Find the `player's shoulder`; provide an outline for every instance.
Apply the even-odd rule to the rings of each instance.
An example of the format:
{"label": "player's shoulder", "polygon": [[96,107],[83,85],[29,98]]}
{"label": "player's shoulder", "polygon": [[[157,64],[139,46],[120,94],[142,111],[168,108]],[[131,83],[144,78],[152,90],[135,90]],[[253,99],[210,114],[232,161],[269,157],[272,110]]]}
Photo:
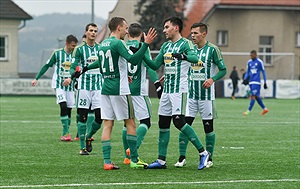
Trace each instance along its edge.
{"label": "player's shoulder", "polygon": [[263,61],[259,58],[257,58],[257,61],[261,63],[262,65],[263,63]]}
{"label": "player's shoulder", "polygon": [[216,49],[218,49],[220,48],[216,45],[208,41],[206,44],[208,47]]}

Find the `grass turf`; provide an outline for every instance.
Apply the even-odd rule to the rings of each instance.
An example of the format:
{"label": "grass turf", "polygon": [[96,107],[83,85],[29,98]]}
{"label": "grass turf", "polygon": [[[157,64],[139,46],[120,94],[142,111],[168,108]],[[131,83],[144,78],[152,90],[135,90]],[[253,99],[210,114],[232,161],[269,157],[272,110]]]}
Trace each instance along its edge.
{"label": "grass turf", "polygon": [[[128,165],[123,165],[123,151],[121,139],[123,122],[115,122],[112,138],[112,161],[119,166],[120,170],[107,171],[103,170],[103,159],[101,149],[101,133],[102,129],[95,134],[95,140],[93,144],[93,152],[88,156],[79,156],[79,141],[68,143],[59,141],[62,128],[59,118],[59,106],[55,104],[55,97],[15,97],[0,97],[0,137],[1,143],[0,188],[101,188],[198,188],[202,187],[219,188],[300,188],[300,118],[299,99],[293,100],[264,99],[264,103],[271,111],[264,116],[260,116],[261,109],[256,103],[250,116],[243,116],[242,112],[246,110],[250,101],[246,99],[240,99],[232,100],[224,98],[216,100],[219,119],[215,120],[214,125],[216,136],[216,143],[213,168],[198,171],[197,166],[199,159],[198,154],[193,146],[189,143],[187,155],[187,165],[183,168],[176,168],[172,165],[178,160],[178,132],[172,124],[171,129],[171,136],[168,150],[166,170],[131,170]],[[152,126],[148,132],[142,145],[139,150],[141,159],[150,163],[157,158],[158,127],[157,123],[158,119],[157,112],[159,100],[152,98],[153,110]],[[201,120],[199,114],[193,125],[202,142],[205,142]],[[76,112],[74,108],[72,115],[71,136],[75,136],[77,129],[75,122]]]}

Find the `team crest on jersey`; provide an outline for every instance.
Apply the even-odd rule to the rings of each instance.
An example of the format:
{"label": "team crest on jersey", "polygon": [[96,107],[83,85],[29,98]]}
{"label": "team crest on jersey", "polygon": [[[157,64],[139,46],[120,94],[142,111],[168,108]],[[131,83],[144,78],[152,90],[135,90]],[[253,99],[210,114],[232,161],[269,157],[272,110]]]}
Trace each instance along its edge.
{"label": "team crest on jersey", "polygon": [[164,56],[164,62],[165,64],[169,64],[173,62],[174,60],[174,56],[173,58],[171,53],[165,53]]}
{"label": "team crest on jersey", "polygon": [[205,57],[207,55],[204,53],[203,52],[202,57]]}
{"label": "team crest on jersey", "polygon": [[62,68],[63,66],[64,70],[70,70],[71,64],[71,62],[67,61],[62,63]]}
{"label": "team crest on jersey", "polygon": [[98,60],[98,57],[96,56],[90,56],[86,61],[86,63],[90,64],[93,63]]}
{"label": "team crest on jersey", "polygon": [[198,71],[202,69],[202,67],[203,69],[205,65],[204,64],[201,60],[198,60],[198,63],[195,63],[191,64],[191,66],[194,71]]}

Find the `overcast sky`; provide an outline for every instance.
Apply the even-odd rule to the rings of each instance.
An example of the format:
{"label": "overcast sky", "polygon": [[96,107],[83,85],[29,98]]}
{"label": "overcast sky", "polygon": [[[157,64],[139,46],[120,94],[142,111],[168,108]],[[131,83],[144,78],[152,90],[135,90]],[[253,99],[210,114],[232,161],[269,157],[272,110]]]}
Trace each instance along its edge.
{"label": "overcast sky", "polygon": [[[13,0],[14,4],[15,3],[21,8],[25,11],[32,16],[39,16],[44,14],[59,13],[75,13],[82,14],[86,13],[91,14],[92,6],[92,0]],[[117,0],[94,0],[94,10],[95,16],[98,16],[103,18],[104,19],[108,19],[108,13],[113,10],[117,2]]]}

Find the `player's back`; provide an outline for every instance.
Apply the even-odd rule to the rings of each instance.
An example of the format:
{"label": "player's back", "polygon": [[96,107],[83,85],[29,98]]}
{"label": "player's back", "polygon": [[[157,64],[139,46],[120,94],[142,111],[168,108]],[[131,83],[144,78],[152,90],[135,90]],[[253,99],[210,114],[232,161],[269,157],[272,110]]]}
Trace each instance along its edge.
{"label": "player's back", "polygon": [[124,41],[120,40],[113,36],[111,36],[103,41],[100,45],[100,49],[98,55],[101,57],[100,60],[103,78],[104,80],[102,90],[102,94],[109,95],[119,95],[130,94],[128,83],[127,63],[126,59],[129,59],[128,54],[128,49]]}

